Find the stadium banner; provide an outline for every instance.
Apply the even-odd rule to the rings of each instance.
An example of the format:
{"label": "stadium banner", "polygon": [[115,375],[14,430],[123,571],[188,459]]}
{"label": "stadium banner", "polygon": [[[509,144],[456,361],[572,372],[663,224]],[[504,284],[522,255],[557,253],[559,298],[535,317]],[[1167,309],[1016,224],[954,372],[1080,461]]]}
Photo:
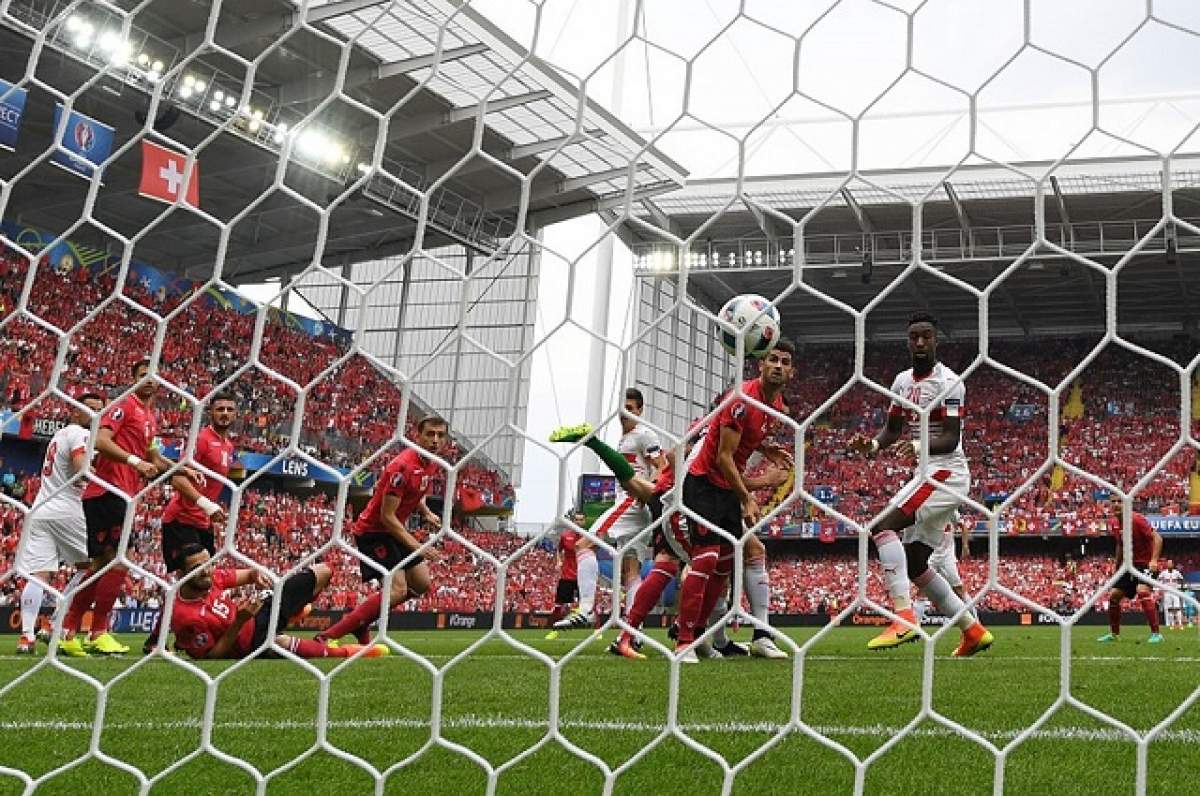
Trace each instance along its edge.
{"label": "stadium banner", "polygon": [[[57,147],[50,158],[51,162],[86,178],[91,178],[101,164],[111,155],[114,138],[113,128],[72,109],[67,117],[61,140],[56,140]],[[64,108],[60,103],[56,103],[52,128],[57,135]]]}
{"label": "stadium banner", "polygon": [[11,151],[15,150],[26,102],[28,92],[25,88],[16,87],[11,83],[0,79],[0,148]]}
{"label": "stadium banner", "polygon": [[[350,473],[349,469],[332,467],[312,463],[302,458],[287,457],[279,458],[266,454],[247,452],[240,452],[237,457],[248,474],[264,470],[269,475],[301,479],[309,479],[329,483],[338,483],[342,478]],[[354,486],[369,488],[374,485],[375,474],[361,470],[353,479]],[[162,450],[163,456],[177,462],[181,453],[177,444],[166,445]]]}
{"label": "stadium banner", "polygon": [[[394,612],[389,615],[388,630],[491,630],[494,617],[493,612]],[[160,612],[157,608],[124,608],[113,611],[111,629],[118,633],[149,634]],[[987,625],[1026,626],[1058,624],[1044,615],[1025,612],[982,612],[979,618]],[[314,610],[302,619],[288,625],[287,629],[312,632],[327,629],[344,615],[344,611]],[[519,612],[503,614],[503,628],[541,630],[549,627],[551,614]],[[779,627],[814,627],[827,625],[831,617],[824,613],[803,614],[772,614],[772,625]],[[0,606],[0,634],[16,634],[20,632],[20,606]],[[888,620],[883,616],[864,611],[852,615],[842,622],[846,626],[876,627],[888,625]],[[673,617],[667,614],[653,614],[646,619],[645,627],[652,630],[666,628]],[[1082,616],[1078,624],[1102,626],[1108,624],[1105,612],[1093,611]],[[932,627],[945,624],[947,618],[928,614],[921,624]],[[1124,611],[1125,621],[1135,624],[1141,620],[1143,614],[1139,611]],[[48,629],[53,609],[43,608],[40,625]],[[89,630],[91,616],[89,612],[83,618],[80,629]]]}
{"label": "stadium banner", "polygon": [[1147,520],[1156,531],[1165,536],[1200,536],[1200,515],[1145,515]]}

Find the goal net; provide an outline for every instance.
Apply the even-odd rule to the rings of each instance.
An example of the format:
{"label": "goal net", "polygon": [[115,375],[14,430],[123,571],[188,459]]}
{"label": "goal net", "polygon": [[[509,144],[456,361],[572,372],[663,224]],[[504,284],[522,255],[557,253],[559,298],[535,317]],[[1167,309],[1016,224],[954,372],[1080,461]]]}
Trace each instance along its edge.
{"label": "goal net", "polygon": [[[1063,4],[856,0],[804,3],[642,0],[605,4],[503,0],[263,0],[254,4],[0,0],[0,598],[23,654],[0,654],[0,791],[111,787],[117,792],[320,792],[449,788],[487,792],[770,792],[786,786],[856,793],[927,789],[1175,792],[1195,771],[1195,625],[1200,501],[1197,282],[1200,87],[1177,69],[1200,53],[1200,14],[1185,3]],[[763,441],[742,472],[747,495],[721,487],[753,527],[732,535],[687,478],[727,479],[724,428]],[[702,553],[669,589],[682,595],[639,615],[635,596],[677,552],[665,541],[678,525]],[[770,311],[795,349],[789,362],[748,356]],[[616,487],[597,439],[651,465]],[[745,294],[770,303],[743,329],[721,307]],[[656,494],[664,513],[634,518],[669,461],[677,476]],[[216,576],[185,543],[210,522]],[[709,618],[703,582],[726,576],[731,589]],[[87,509],[86,557],[70,513],[81,489]],[[558,561],[563,533],[574,532],[579,575]],[[363,645],[324,644],[351,617]],[[549,432],[586,421],[595,428],[556,445]],[[620,498],[598,523],[582,504]],[[636,639],[645,660],[621,660],[622,640]],[[685,650],[665,633],[678,610]],[[655,437],[639,454],[624,441]]]}

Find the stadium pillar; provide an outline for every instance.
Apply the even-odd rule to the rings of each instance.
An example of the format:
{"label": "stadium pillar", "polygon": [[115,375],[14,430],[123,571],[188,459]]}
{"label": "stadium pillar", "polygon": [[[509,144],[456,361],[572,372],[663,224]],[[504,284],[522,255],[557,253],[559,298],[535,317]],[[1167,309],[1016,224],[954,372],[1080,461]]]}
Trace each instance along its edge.
{"label": "stadium pillar", "polygon": [[[612,283],[612,266],[615,241],[615,234],[606,234],[597,251],[596,267],[593,296],[592,331],[601,338],[606,338],[609,326],[609,318]],[[597,425],[605,415],[605,388],[607,364],[607,347],[604,339],[593,338],[591,345],[585,411],[586,420]],[[623,108],[625,52],[622,48],[614,61],[613,79],[610,108],[615,117],[620,118]],[[618,11],[618,20],[614,46],[620,48],[630,24],[630,0],[620,0]],[[584,472],[604,472],[598,458],[588,449],[584,455]]]}

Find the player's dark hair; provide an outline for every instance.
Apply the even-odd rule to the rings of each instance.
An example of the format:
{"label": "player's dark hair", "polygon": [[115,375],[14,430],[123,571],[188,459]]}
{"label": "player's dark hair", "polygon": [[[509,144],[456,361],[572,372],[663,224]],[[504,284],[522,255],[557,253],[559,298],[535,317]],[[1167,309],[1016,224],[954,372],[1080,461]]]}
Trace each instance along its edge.
{"label": "player's dark hair", "polygon": [[187,566],[187,560],[193,556],[206,551],[204,546],[195,542],[187,542],[179,548],[176,560],[178,565],[177,571],[184,574],[190,571]]}
{"label": "player's dark hair", "polygon": [[772,350],[789,354],[794,361],[796,354],[796,348],[794,343],[788,338],[784,337],[779,340]]}
{"label": "player's dark hair", "polygon": [[440,416],[435,414],[431,414],[424,417],[418,422],[416,428],[418,432],[422,432],[429,425],[442,426],[448,428],[449,424],[445,419]]}
{"label": "player's dark hair", "polygon": [[644,407],[644,397],[642,392],[636,387],[630,387],[625,390],[625,399],[636,401],[637,407],[640,409]]}
{"label": "player's dark hair", "polygon": [[227,390],[223,390],[209,397],[209,405],[211,406],[220,401],[225,401],[237,404],[237,399],[233,393]]}
{"label": "player's dark hair", "polygon": [[939,325],[936,317],[927,311],[918,311],[911,314],[908,319],[907,328],[918,323],[930,323],[936,330]]}
{"label": "player's dark hair", "polygon": [[150,358],[144,357],[134,363],[131,368],[130,373],[131,376],[135,376],[140,368],[145,367],[149,369],[151,361]]}

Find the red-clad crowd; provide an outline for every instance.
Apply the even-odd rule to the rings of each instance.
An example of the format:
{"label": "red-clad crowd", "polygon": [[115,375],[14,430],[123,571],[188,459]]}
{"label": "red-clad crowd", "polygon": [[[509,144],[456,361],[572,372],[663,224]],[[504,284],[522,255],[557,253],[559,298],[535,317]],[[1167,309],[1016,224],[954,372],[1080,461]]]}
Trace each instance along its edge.
{"label": "red-clad crowd", "polygon": [[[159,374],[181,393],[161,393],[158,404],[163,442],[170,445],[185,440],[191,421],[191,405],[182,392],[202,398],[249,362],[256,319],[203,298],[186,305],[137,284],[127,284],[115,299],[116,279],[110,273],[92,279],[82,266],[61,274],[39,266],[28,304],[29,311],[61,331],[73,330],[59,387],[69,392],[81,387],[117,390],[128,386],[130,366],[151,352],[158,320],[145,310],[164,316],[179,310],[167,323]],[[242,372],[226,387],[238,396],[244,415],[234,431],[240,449],[264,454],[278,451],[289,443],[299,393],[271,372],[309,389],[304,404],[298,445],[324,463],[352,468],[395,436],[399,426],[408,435],[415,420],[410,415],[401,424],[402,391],[396,382],[359,353],[349,355],[346,343],[332,337],[319,338],[289,325],[287,316],[275,314],[265,327],[257,365]],[[20,409],[45,389],[51,379],[60,337],[22,316],[6,326],[0,338],[0,409]],[[485,505],[501,505],[513,499],[512,486],[502,473],[472,462],[464,466],[457,483],[474,491]],[[0,254],[0,320],[13,312],[29,267],[26,259],[7,252]],[[67,412],[66,404],[50,399],[32,409],[38,417],[64,418]],[[453,443],[445,453],[452,461],[461,453]]]}
{"label": "red-clad crowd", "polygon": [[[1020,555],[1002,556],[998,562],[998,586],[1010,590],[1026,600],[1060,613],[1073,612],[1090,603],[1099,607],[1106,596],[1101,588],[1115,569],[1112,556],[1088,556],[1076,559],[1065,559],[1044,555]],[[842,555],[823,554],[771,560],[772,611],[782,613],[838,612],[852,603],[857,595],[858,559]],[[960,560],[958,566],[967,592],[973,595],[981,591],[987,582],[987,558],[985,554]],[[985,611],[1029,611],[1029,606],[993,588],[977,604]],[[868,568],[867,596],[881,605],[889,605],[884,585],[873,565]],[[1174,563],[1182,572],[1200,568],[1200,555],[1174,556]]]}

